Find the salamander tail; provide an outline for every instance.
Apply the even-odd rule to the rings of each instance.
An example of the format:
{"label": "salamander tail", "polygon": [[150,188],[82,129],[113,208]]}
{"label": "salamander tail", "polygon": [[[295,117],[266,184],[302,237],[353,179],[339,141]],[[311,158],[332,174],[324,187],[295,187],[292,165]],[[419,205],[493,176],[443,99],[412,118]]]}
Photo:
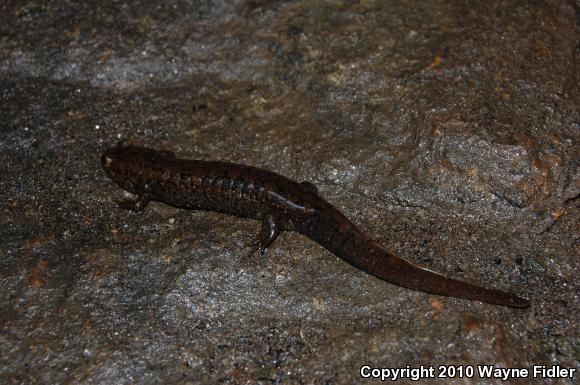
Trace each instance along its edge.
{"label": "salamander tail", "polygon": [[[342,257],[353,265],[377,277],[394,284],[411,289],[438,295],[469,299],[494,304],[520,308],[524,308],[530,305],[529,300],[516,295],[493,289],[483,287],[448,277],[417,265],[405,259],[386,249],[377,242],[359,237],[353,237],[345,249]],[[348,257],[353,255],[357,254],[356,258]],[[364,249],[364,258],[362,255]]]}

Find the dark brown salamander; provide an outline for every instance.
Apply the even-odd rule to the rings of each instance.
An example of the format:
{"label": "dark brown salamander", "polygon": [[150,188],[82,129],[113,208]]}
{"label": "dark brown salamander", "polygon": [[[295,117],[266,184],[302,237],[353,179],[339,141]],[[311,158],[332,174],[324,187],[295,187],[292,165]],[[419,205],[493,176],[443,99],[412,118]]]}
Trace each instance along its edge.
{"label": "dark brown salamander", "polygon": [[136,211],[143,209],[150,200],[157,200],[180,208],[209,210],[262,221],[261,229],[252,244],[252,252],[259,250],[263,252],[276,238],[282,230],[296,231],[310,238],[352,265],[388,282],[408,288],[434,294],[470,299],[489,303],[522,308],[530,305],[528,300],[505,292],[485,288],[450,278],[414,264],[398,256],[367,236],[338,210],[318,195],[316,187],[308,182],[299,183],[278,174],[250,166],[217,161],[184,160],[176,158],[174,154],[137,146],[124,141],[102,154],[102,164],[109,177],[125,190],[137,195],[136,199],[121,202],[122,207]]}

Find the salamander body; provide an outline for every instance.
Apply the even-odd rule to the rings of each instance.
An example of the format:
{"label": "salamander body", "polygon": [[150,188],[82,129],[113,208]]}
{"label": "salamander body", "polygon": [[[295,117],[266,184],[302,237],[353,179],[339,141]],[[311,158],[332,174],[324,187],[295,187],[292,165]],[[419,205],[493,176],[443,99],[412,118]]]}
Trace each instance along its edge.
{"label": "salamander body", "polygon": [[495,304],[522,308],[529,306],[529,301],[515,295],[453,279],[414,264],[391,252],[365,234],[337,209],[320,196],[315,186],[308,182],[299,183],[283,176],[260,168],[225,162],[178,159],[173,153],[138,146],[122,141],[116,146],[105,151],[101,158],[102,164],[108,176],[122,188],[136,195],[136,199],[127,199],[119,203],[122,207],[136,211],[143,209],[150,200],[160,201],[178,208],[215,211],[240,217],[258,219],[263,224],[252,244],[252,253],[259,249],[262,253],[274,241],[281,231],[296,231],[310,238],[352,265],[381,279],[403,287],[439,295],[470,299]]}

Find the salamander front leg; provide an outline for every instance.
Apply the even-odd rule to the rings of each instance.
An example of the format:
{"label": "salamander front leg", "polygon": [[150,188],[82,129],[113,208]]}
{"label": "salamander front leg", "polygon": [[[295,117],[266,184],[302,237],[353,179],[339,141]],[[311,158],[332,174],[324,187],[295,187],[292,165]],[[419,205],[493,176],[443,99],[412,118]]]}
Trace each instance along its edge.
{"label": "salamander front leg", "polygon": [[128,210],[137,212],[142,210],[146,207],[150,200],[148,195],[142,194],[144,195],[139,195],[134,198],[127,198],[115,200],[121,208]]}
{"label": "salamander front leg", "polygon": [[251,249],[248,255],[252,255],[255,251],[260,250],[261,254],[264,254],[265,249],[276,239],[280,232],[280,226],[273,215],[268,213],[264,217],[262,221],[262,225],[260,231],[255,238],[250,244]]}

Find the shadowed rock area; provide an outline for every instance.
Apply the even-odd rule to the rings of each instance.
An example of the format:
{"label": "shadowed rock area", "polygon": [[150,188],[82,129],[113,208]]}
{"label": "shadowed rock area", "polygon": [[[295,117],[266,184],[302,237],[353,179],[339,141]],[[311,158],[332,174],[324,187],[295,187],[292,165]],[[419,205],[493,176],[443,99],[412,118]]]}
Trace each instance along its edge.
{"label": "shadowed rock area", "polygon": [[[578,143],[580,128],[578,80],[580,11],[575,1],[295,1],[49,2],[7,0],[0,7],[0,384],[296,384],[349,384],[362,381],[358,371],[363,364],[388,368],[426,365],[579,366],[578,198],[580,190]],[[284,233],[265,254],[248,257],[245,247],[259,229],[259,222],[208,212],[179,210],[155,201],[139,214],[122,210],[114,202],[125,193],[104,174],[99,159],[104,149],[125,138],[187,158],[225,160],[258,166],[319,187],[320,194],[374,238],[406,258],[438,272],[531,298],[531,308],[515,309],[426,294],[394,286],[355,269],[309,239],[294,233]],[[501,384],[502,380],[473,378],[425,379],[418,384]],[[573,384],[575,379],[534,379],[528,383]]]}

